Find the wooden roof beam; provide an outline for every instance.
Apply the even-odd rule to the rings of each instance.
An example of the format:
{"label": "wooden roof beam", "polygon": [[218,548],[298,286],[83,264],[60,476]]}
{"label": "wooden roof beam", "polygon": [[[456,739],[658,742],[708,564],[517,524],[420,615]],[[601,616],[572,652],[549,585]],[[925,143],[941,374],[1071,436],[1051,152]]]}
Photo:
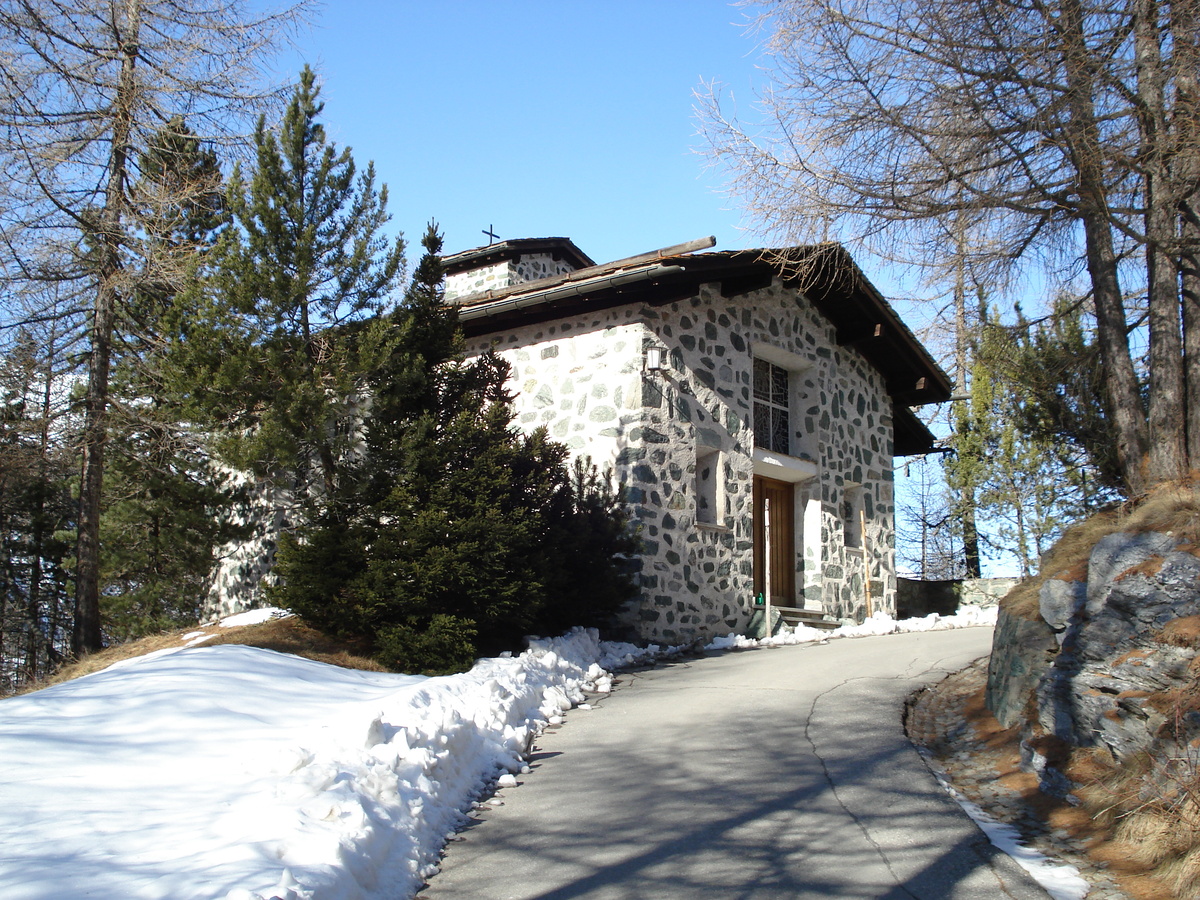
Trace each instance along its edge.
{"label": "wooden roof beam", "polygon": [[852,329],[839,329],[837,333],[837,342],[839,346],[857,346],[881,338],[883,334],[883,322]]}
{"label": "wooden roof beam", "polygon": [[757,290],[764,289],[770,286],[774,278],[773,272],[768,270],[724,278],[720,282],[721,295],[727,299]]}
{"label": "wooden roof beam", "polygon": [[923,376],[905,386],[899,386],[890,378],[888,382],[888,392],[895,402],[910,406],[921,405],[931,402],[939,401],[944,398],[936,396],[927,377]]}

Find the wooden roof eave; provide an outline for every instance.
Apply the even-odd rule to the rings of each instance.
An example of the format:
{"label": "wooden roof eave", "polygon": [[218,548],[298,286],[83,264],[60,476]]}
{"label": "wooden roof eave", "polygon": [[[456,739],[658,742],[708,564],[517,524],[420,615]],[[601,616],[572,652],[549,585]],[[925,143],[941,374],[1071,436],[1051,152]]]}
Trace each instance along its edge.
{"label": "wooden roof eave", "polygon": [[[801,290],[834,327],[839,344],[856,349],[883,376],[888,393],[897,404],[908,406],[947,401],[953,389],[946,375],[843,248],[835,244],[783,250],[733,251],[692,255],[665,255],[672,251],[682,252],[711,238],[686,245],[457,300],[458,316],[468,334],[481,334],[516,319],[545,319],[560,307],[575,307],[592,299],[604,303],[629,302],[635,292],[642,301],[655,302],[652,292],[668,282],[676,288],[718,282],[726,297],[766,286],[779,274],[792,287]],[[662,303],[678,298],[678,289],[665,292]]]}
{"label": "wooden roof eave", "polygon": [[526,253],[550,252],[556,259],[567,259],[578,269],[595,267],[596,263],[574,244],[570,239],[561,237],[508,239],[442,257],[443,269],[449,276],[477,266],[513,260]]}
{"label": "wooden roof eave", "polygon": [[[808,262],[809,272],[797,286],[806,294],[818,309],[835,327],[839,345],[852,347],[862,353],[885,378],[890,396],[907,406],[948,401],[953,389],[949,378],[878,290],[869,280],[842,245],[830,244],[811,248],[818,258]],[[813,277],[813,270],[824,277]]]}
{"label": "wooden roof eave", "polygon": [[897,403],[893,404],[893,457],[913,456],[928,453],[934,448],[936,438],[923,421],[905,405]]}

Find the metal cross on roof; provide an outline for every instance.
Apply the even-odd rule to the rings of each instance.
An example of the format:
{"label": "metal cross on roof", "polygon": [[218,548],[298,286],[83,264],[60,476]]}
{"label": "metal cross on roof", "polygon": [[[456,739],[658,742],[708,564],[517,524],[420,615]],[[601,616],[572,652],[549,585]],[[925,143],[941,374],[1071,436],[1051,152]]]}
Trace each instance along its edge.
{"label": "metal cross on roof", "polygon": [[490,227],[482,232],[489,237],[489,245],[493,242],[498,239],[498,235],[492,230],[494,226],[490,225],[488,226]]}

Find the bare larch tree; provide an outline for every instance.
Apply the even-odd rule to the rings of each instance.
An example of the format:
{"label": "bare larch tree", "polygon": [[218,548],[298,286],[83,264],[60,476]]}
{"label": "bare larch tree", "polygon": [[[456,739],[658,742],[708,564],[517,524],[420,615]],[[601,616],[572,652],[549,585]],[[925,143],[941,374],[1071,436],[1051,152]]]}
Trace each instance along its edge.
{"label": "bare larch tree", "polygon": [[838,239],[900,261],[934,265],[951,253],[942,236],[965,226],[971,270],[999,283],[1024,266],[1035,265],[1063,282],[1083,274],[1096,320],[1110,421],[1115,429],[1125,485],[1132,494],[1200,467],[1200,272],[1196,264],[1200,242],[1200,128],[1196,82],[1200,57],[1199,0],[777,0],[758,5],[772,87],[760,96],[759,119],[752,125],[737,120],[717,90],[706,92],[701,104],[712,155],[731,172],[731,186],[760,226],[793,241]]}
{"label": "bare larch tree", "polygon": [[[99,531],[113,342],[130,323],[124,311],[144,281],[162,284],[181,277],[188,267],[178,253],[158,254],[164,242],[152,240],[157,204],[187,202],[185,197],[135,197],[140,153],[169,122],[182,119],[201,141],[232,142],[249,133],[254,120],[278,93],[264,84],[260,68],[276,44],[303,20],[304,5],[266,13],[242,0],[201,0],[190,4],[167,0],[0,0],[0,274],[10,297],[30,283],[53,282],[73,290],[86,339],[86,391],[83,403],[73,650],[78,653],[99,649],[102,643],[99,609]],[[32,313],[4,308],[8,322]]]}

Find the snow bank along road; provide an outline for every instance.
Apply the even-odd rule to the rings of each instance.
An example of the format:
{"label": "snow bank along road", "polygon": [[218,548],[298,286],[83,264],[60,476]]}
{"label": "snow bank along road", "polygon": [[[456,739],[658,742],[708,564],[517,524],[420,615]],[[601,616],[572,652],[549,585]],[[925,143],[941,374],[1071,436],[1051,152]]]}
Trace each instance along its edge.
{"label": "snow bank along road", "polygon": [[[434,866],[445,837],[465,820],[462,811],[502,773],[519,772],[530,737],[591,690],[603,690],[609,679],[599,665],[629,664],[644,653],[625,644],[602,649],[595,632],[580,631],[539,642],[518,657],[481,660],[469,673],[439,678],[352,671],[247,646],[199,646],[212,632],[184,635],[187,644],[116,664],[103,671],[0,703],[0,899],[12,900],[389,900],[411,897]],[[262,610],[225,620],[227,626],[274,613]]]}
{"label": "snow bank along road", "polygon": [[885,898],[889,900],[989,900],[1048,896],[1010,859],[997,851],[936,782],[902,732],[903,698],[990,651],[991,629],[969,628],[731,653],[622,676],[624,684],[592,710],[572,712],[569,726],[540,736],[531,773],[499,794],[505,806],[489,809],[449,848],[441,871],[418,896],[423,900],[511,898],[632,900],[678,898]]}

